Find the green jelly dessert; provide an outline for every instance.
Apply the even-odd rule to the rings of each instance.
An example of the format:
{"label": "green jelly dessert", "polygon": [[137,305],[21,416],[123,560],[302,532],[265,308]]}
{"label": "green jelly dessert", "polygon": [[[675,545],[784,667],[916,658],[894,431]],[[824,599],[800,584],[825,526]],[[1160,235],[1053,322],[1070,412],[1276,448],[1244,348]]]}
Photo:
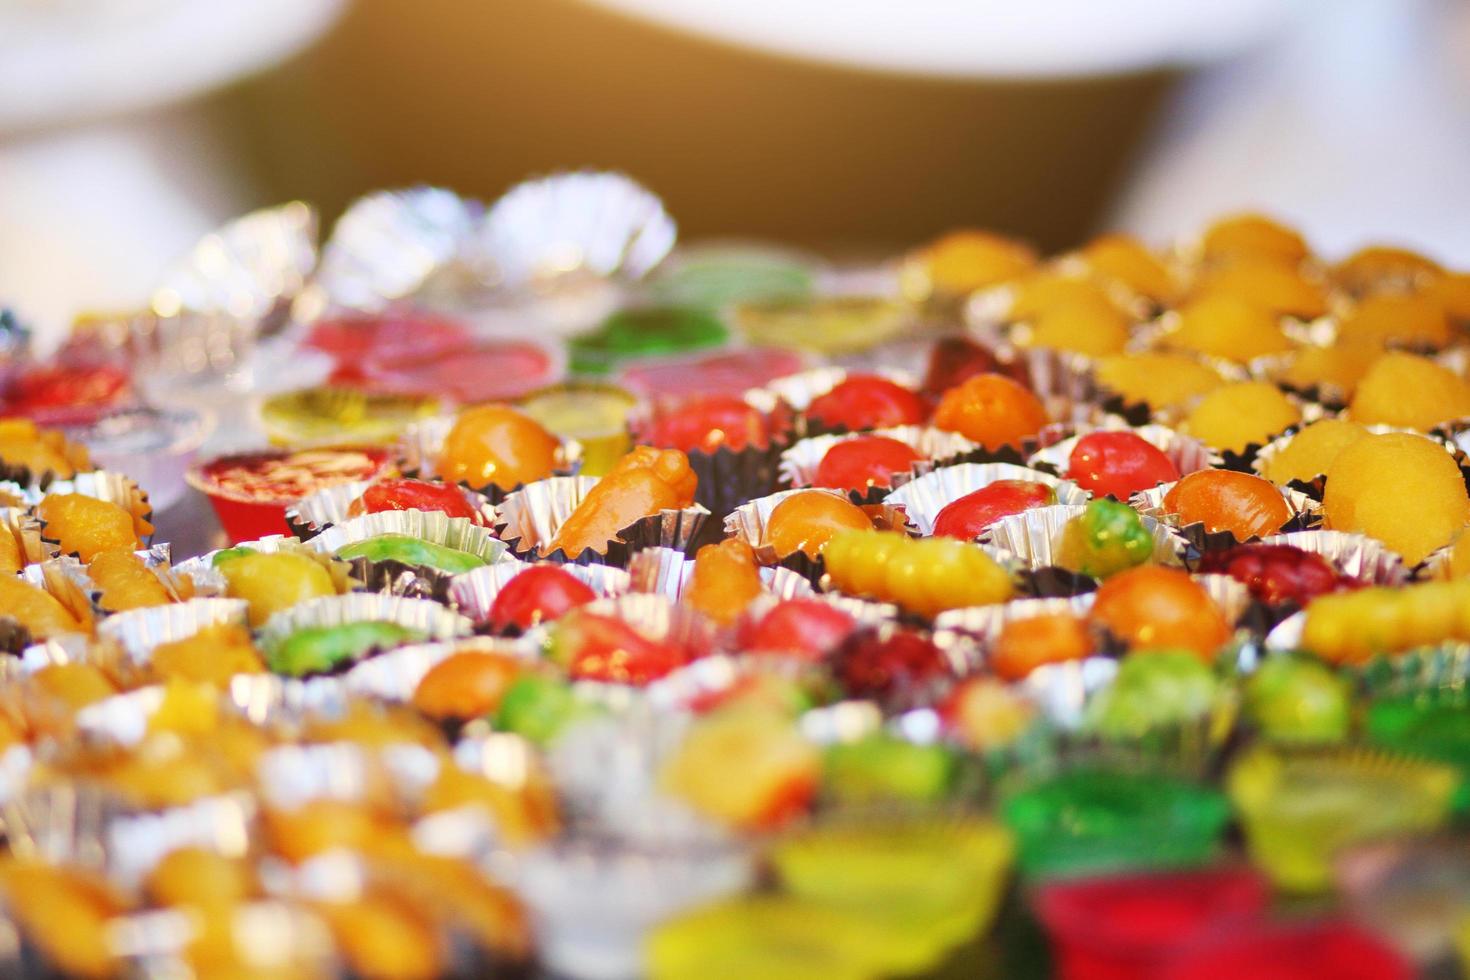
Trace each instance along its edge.
{"label": "green jelly dessert", "polygon": [[569,724],[596,712],[596,708],[577,699],[567,682],[553,677],[528,674],[515,679],[505,692],[493,721],[495,729],[520,735],[537,744],[548,743]]}
{"label": "green jelly dessert", "polygon": [[336,553],[336,557],[348,561],[359,558],[375,562],[393,560],[409,565],[430,567],[449,574],[460,574],[488,564],[486,560],[476,555],[402,534],[382,534],[345,546]]}
{"label": "green jelly dessert", "polygon": [[1328,665],[1309,656],[1279,655],[1268,658],[1247,681],[1245,688],[1245,711],[1266,738],[1278,742],[1324,744],[1340,742],[1348,737],[1352,719],[1352,685]]}
{"label": "green jelly dessert", "polygon": [[1100,579],[1147,562],[1153,555],[1154,539],[1137,512],[1126,504],[1106,499],[1097,499],[1088,503],[1084,511],[1065,525],[1058,551],[1059,565],[1076,572]]}
{"label": "green jelly dessert", "polygon": [[575,374],[606,375],[624,361],[645,357],[669,355],[722,345],[727,340],[728,332],[721,319],[712,312],[694,307],[667,306],[622,310],[610,316],[596,332],[576,338],[569,343],[570,367]]}
{"label": "green jelly dessert", "polygon": [[1141,739],[1151,734],[1194,724],[1210,717],[1221,702],[1223,686],[1212,670],[1191,650],[1137,650],[1123,657],[1112,685],[1099,692],[1087,709],[1086,726],[1105,738],[1117,740]]}
{"label": "green jelly dessert", "polygon": [[1196,866],[1214,859],[1218,840],[1230,818],[1230,806],[1223,794],[1213,789],[1172,775],[1110,768],[1076,768],[1031,784],[1010,795],[1001,805],[1002,818],[1017,835],[1020,867],[1027,875],[1040,876]]}
{"label": "green jelly dessert", "polygon": [[914,802],[931,802],[944,799],[956,779],[957,759],[952,749],[938,744],[920,745],[880,733],[852,743],[841,743],[830,746],[824,751],[824,782],[826,790],[836,798],[849,801],[896,800]]}
{"label": "green jelly dessert", "polygon": [[385,649],[423,640],[424,633],[390,622],[368,621],[321,627],[308,627],[296,630],[267,654],[267,666],[275,673],[293,677],[299,677],[331,672],[361,659],[372,651]]}

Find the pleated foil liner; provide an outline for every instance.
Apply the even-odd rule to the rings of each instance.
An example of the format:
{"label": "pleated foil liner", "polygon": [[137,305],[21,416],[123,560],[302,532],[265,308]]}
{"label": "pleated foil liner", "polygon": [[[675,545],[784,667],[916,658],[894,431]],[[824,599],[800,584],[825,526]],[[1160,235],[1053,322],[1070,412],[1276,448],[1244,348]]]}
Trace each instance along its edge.
{"label": "pleated foil liner", "polygon": [[341,717],[348,709],[349,696],[342,675],[314,676],[301,678],[285,677],[263,672],[237,674],[232,677],[226,693],[229,705],[245,719],[258,727],[279,727],[289,730],[312,718]]}
{"label": "pleated foil liner", "polygon": [[101,744],[132,746],[141,741],[147,733],[149,720],[164,701],[164,686],[155,684],[107,697],[77,710],[75,717],[77,732],[85,740]]}
{"label": "pleated foil liner", "polygon": [[765,448],[747,447],[736,452],[722,445],[712,453],[696,450],[687,453],[689,464],[698,480],[694,501],[708,509],[715,518],[721,519],[746,500],[773,492],[779,484],[778,470],[781,452],[786,444],[783,438],[773,438]]}
{"label": "pleated foil liner", "polygon": [[[1168,525],[1176,530],[1192,547],[1201,551],[1232,547],[1242,542],[1229,530],[1209,531],[1202,521],[1182,525],[1179,515],[1169,511],[1164,502],[1167,495],[1177,484],[1167,483],[1134,494],[1127,502],[1143,516]],[[1305,531],[1320,525],[1322,518],[1321,504],[1302,491],[1273,486],[1283,497],[1291,516],[1277,533],[1284,533]]]}
{"label": "pleated foil liner", "polygon": [[[59,560],[53,559],[37,565],[28,566],[19,576],[21,580],[47,593],[59,602],[78,622],[83,633],[92,634],[98,619],[90,595]],[[0,650],[19,654],[33,639],[19,620],[8,615],[8,610],[0,608]]]}
{"label": "pleated foil liner", "polygon": [[549,554],[540,554],[543,544],[550,542],[598,480],[592,477],[554,477],[527,485],[507,496],[498,507],[498,534],[516,558],[525,561],[548,560],[560,563],[622,565],[632,553],[647,547],[667,547],[686,552],[696,545],[699,532],[710,514],[706,508],[697,504],[689,508],[664,510],[635,522],[619,531],[604,554],[589,548],[572,557],[560,549]]}
{"label": "pleated foil liner", "polygon": [[[782,491],[746,502],[724,519],[726,537],[737,537],[750,545],[763,565],[782,562],[768,539],[768,523],[771,515],[780,504],[794,495],[808,493],[826,493],[848,502],[847,496],[842,491],[825,488],[805,488]],[[907,523],[901,510],[885,502],[863,508],[875,521],[875,526],[888,529],[904,529]]]}
{"label": "pleated foil liner", "polygon": [[1321,556],[1341,573],[1374,585],[1402,585],[1410,580],[1411,570],[1400,556],[1375,539],[1362,534],[1317,528],[1308,530],[1278,534],[1261,538],[1259,543],[1265,545],[1289,545]]}
{"label": "pleated foil liner", "polygon": [[17,857],[42,860],[55,864],[74,864],[97,870],[105,870],[109,859],[106,829],[115,818],[133,810],[126,804],[94,783],[79,781],[55,781],[28,787],[0,802],[0,819],[5,827],[7,849]]}
{"label": "pleated foil liner", "polygon": [[[373,513],[330,526],[305,543],[307,547],[320,554],[333,556],[344,547],[385,534],[399,534],[472,554],[493,564],[506,553],[506,545],[495,537],[490,528],[477,525],[467,518],[454,518],[437,511],[408,510]],[[365,591],[446,601],[453,573],[434,567],[399,561],[395,559],[377,560],[357,556],[347,562],[351,578]]]}
{"label": "pleated foil liner", "polygon": [[207,627],[221,624],[246,625],[249,605],[246,600],[229,598],[199,598],[176,604],[132,610],[115,614],[101,620],[98,625],[98,636],[118,642],[134,662],[146,662],[154,648],[162,644],[184,639]]}
{"label": "pleated foil liner", "polygon": [[1209,573],[1192,575],[1193,580],[1202,587],[1232,625],[1240,622],[1252,604],[1252,598],[1246,585],[1229,575]]}
{"label": "pleated foil liner", "polygon": [[387,622],[416,631],[431,640],[447,640],[470,635],[474,629],[470,620],[431,600],[371,593],[350,593],[345,595],[321,597],[304,601],[271,616],[258,633],[262,649],[271,650],[278,646],[299,629],[319,627],[333,627],[351,623]]}
{"label": "pleated foil liner", "polygon": [[[408,427],[397,444],[398,467],[405,476],[426,480],[443,478],[437,465],[445,442],[457,419],[456,415],[443,415],[422,420]],[[575,476],[581,465],[583,449],[580,443],[571,439],[562,439],[554,461],[553,476]],[[508,490],[493,484],[483,487],[474,488],[461,484],[490,500],[492,505],[500,503],[510,493],[523,488],[525,483]]]}
{"label": "pleated foil liner", "polygon": [[468,639],[429,643],[412,644],[394,649],[356,664],[339,678],[347,695],[397,702],[409,702],[423,677],[438,664],[452,655],[463,653],[484,653],[530,661],[538,657],[537,651],[519,640],[485,637],[476,637]]}
{"label": "pleated foil liner", "polygon": [[1164,425],[1152,424],[1133,426],[1126,424],[1125,420],[1114,416],[1097,425],[1082,427],[1073,435],[1032,454],[1027,461],[1030,466],[1043,468],[1062,475],[1069,470],[1071,456],[1081,438],[1094,431],[1130,431],[1165,454],[1183,476],[1201,470],[1221,467],[1225,461],[1222,456],[1199,441]]}
{"label": "pleated foil liner", "polygon": [[1268,651],[1290,651],[1300,649],[1306,622],[1306,613],[1304,610],[1294,614],[1283,620],[1270,630],[1265,639],[1265,646]]}
{"label": "pleated foil liner", "polygon": [[[330,976],[338,967],[332,934],[323,920],[307,906],[272,900],[241,903],[231,908],[229,929],[234,948],[258,976]],[[108,925],[109,941],[127,976],[165,978],[182,978],[196,975],[186,956],[198,933],[196,922],[187,910],[172,908],[134,912],[114,919]]]}
{"label": "pleated foil liner", "polygon": [[984,648],[992,646],[1007,626],[1012,622],[1044,616],[1056,615],[1087,616],[1096,597],[1091,592],[1072,597],[1015,599],[1008,602],[949,610],[938,615],[934,622],[935,634],[954,633],[973,638]]}
{"label": "pleated foil liner", "polygon": [[74,493],[119,505],[134,517],[135,529],[139,531],[139,537],[146,542],[152,533],[151,519],[152,509],[146,492],[134,481],[124,474],[102,470],[74,474],[73,478],[26,485],[0,482],[0,491],[20,497],[29,506],[37,506],[46,495]]}
{"label": "pleated foil liner", "polygon": [[126,887],[136,887],[169,852],[183,848],[202,849],[229,857],[244,857],[249,850],[257,808],[250,793],[240,792],[202,798],[185,805],[151,813],[125,814],[114,818],[106,827],[105,838],[110,858],[110,873]]}
{"label": "pleated foil liner", "polygon": [[[488,623],[493,605],[500,592],[515,577],[536,563],[506,558],[497,563],[454,576],[449,583],[448,602],[479,625]],[[601,597],[620,595],[630,590],[629,573],[621,569],[609,565],[593,564],[585,565],[563,564],[557,566],[588,586]],[[669,549],[648,549],[655,551]]]}
{"label": "pleated foil liner", "polygon": [[[631,592],[659,594],[673,601],[678,601],[692,580],[696,563],[680,552],[665,548],[650,548],[636,553],[629,561],[627,573]],[[780,599],[809,596],[816,592],[808,578],[788,568],[764,566],[758,570],[762,585],[766,592]]]}
{"label": "pleated foil liner", "polygon": [[241,548],[267,554],[301,547],[295,538],[278,534],[236,544],[229,549],[217,549],[183,561],[174,566],[175,572],[194,576],[199,573],[209,573],[218,574],[213,565],[213,560],[220,551]]}
{"label": "pleated foil liner", "polygon": [[1062,479],[1051,473],[1016,464],[993,463],[963,463],[939,468],[899,487],[884,498],[884,504],[899,508],[907,519],[907,523],[922,536],[932,536],[935,521],[944,507],[956,500],[1001,480],[1022,480],[1044,484],[1054,489],[1059,505],[1084,505],[1092,495],[1069,480]]}
{"label": "pleated foil liner", "polygon": [[[908,473],[894,473],[892,486],[896,488],[949,462],[954,462],[983,449],[980,445],[955,433],[928,426],[898,426],[861,433],[831,434],[810,437],[800,440],[780,454],[779,481],[786,487],[810,487],[814,482],[823,459],[836,444],[863,437],[886,437],[907,444],[923,457]],[[882,498],[884,488],[869,487],[867,493],[854,491],[854,496],[866,502]]]}
{"label": "pleated foil liner", "polygon": [[261,795],[268,806],[290,811],[316,799],[374,802],[389,805],[405,805],[419,798],[425,788],[437,778],[441,763],[438,753],[424,746],[410,743],[396,743],[374,748],[352,742],[279,745],[269,750],[260,758],[256,772]]}
{"label": "pleated foil liner", "polygon": [[[1056,552],[1060,545],[1065,525],[1087,509],[1083,505],[1055,505],[1030,509],[998,520],[989,526],[977,540],[995,558],[1002,563],[1015,562],[1025,568],[1038,569],[1059,565]],[[1153,563],[1180,566],[1187,551],[1188,543],[1176,530],[1148,516],[1140,518],[1154,540]]]}
{"label": "pleated foil liner", "polygon": [[[348,515],[349,508],[375,481],[368,480],[341,484],[325,488],[303,498],[285,509],[287,524],[298,539],[306,542],[328,528],[357,518]],[[472,490],[460,487],[480,516],[483,526],[489,528],[495,525],[495,512],[489,498]]]}
{"label": "pleated foil liner", "polygon": [[16,542],[20,556],[25,564],[34,564],[56,556],[57,550],[53,545],[43,540],[44,523],[27,510],[17,507],[0,507],[0,533],[8,533]]}

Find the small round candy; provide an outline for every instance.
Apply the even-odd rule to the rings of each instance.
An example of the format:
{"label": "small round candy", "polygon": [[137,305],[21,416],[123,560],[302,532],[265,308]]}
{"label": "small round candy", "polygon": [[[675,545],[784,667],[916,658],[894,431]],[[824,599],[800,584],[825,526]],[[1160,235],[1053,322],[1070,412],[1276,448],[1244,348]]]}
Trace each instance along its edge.
{"label": "small round candy", "polygon": [[1267,659],[1247,681],[1245,689],[1245,706],[1247,713],[1268,739],[1280,742],[1323,744],[1343,741],[1349,734],[1353,717],[1351,685],[1329,666],[1315,659],[1299,656],[1275,656]]}
{"label": "small round candy", "polygon": [[1181,428],[1210,446],[1218,449],[1242,452],[1251,444],[1264,444],[1279,433],[1300,421],[1300,410],[1275,386],[1266,382],[1241,382],[1220,387],[1204,397],[1188,415]]}
{"label": "small round candy", "polygon": [[1342,450],[1328,469],[1323,506],[1326,526],[1331,529],[1364,533],[1381,541],[1412,564],[1451,541],[1470,520],[1470,499],[1461,473],[1453,458],[1441,445],[1425,437],[1404,433],[1369,435]]}
{"label": "small round candy", "polygon": [[450,517],[467,519],[479,525],[487,524],[484,514],[472,505],[462,488],[452,485],[405,478],[392,478],[375,482],[366,489],[361,496],[349,505],[347,513],[349,517],[388,511],[415,510],[443,513]]}
{"label": "small round candy", "polygon": [[1222,550],[1207,551],[1201,558],[1197,569],[1202,572],[1226,574],[1246,585],[1253,597],[1269,606],[1290,603],[1304,606],[1316,596],[1356,586],[1356,581],[1341,574],[1321,555],[1289,545],[1253,543]]}
{"label": "small round candy", "polygon": [[1357,387],[1349,407],[1352,418],[1361,423],[1427,430],[1444,422],[1470,415],[1470,384],[1447,368],[1425,357],[1394,351],[1385,354],[1374,363]]}
{"label": "small round candy", "polygon": [[872,530],[872,522],[864,511],[846,499],[825,491],[813,490],[794,494],[782,500],[772,511],[767,522],[766,539],[780,558],[799,552],[814,558],[820,554],[832,536],[841,530]]}
{"label": "small round candy", "polygon": [[1037,434],[1048,422],[1045,408],[1038,397],[1012,379],[997,374],[987,374],[973,377],[944,394],[935,412],[934,424],[943,430],[954,431],[987,448],[1018,445]]}
{"label": "small round candy", "polygon": [[713,453],[723,447],[735,452],[748,448],[765,448],[770,442],[769,423],[764,414],[737,396],[712,395],[687,399],[659,411],[651,424],[640,435],[640,443],[689,452]]}
{"label": "small round candy", "polygon": [[908,473],[925,458],[910,445],[897,439],[878,436],[864,436],[836,443],[824,455],[813,481],[814,486],[863,491],[870,487],[890,487],[895,475]]}
{"label": "small round candy", "polygon": [[1054,504],[1057,498],[1052,487],[1039,482],[1017,479],[1005,479],[996,481],[950,502],[943,507],[935,518],[933,536],[972,540],[998,519],[1036,507]]}
{"label": "small round candy", "polygon": [[1168,346],[1238,362],[1245,362],[1261,356],[1282,353],[1292,348],[1290,342],[1281,331],[1275,314],[1260,306],[1230,294],[1214,293],[1192,300],[1179,310],[1179,326],[1165,337]]}
{"label": "small round candy", "polygon": [[1223,614],[1202,587],[1181,570],[1157,565],[1145,565],[1115,574],[1099,587],[1090,616],[1092,621],[1106,628],[1133,648],[1160,647],[1184,647],[1208,659],[1229,638],[1230,630]]}
{"label": "small round candy", "polygon": [[1008,681],[1021,680],[1041,665],[1081,659],[1091,654],[1096,646],[1085,620],[1068,613],[1040,615],[1012,621],[1002,629],[989,653],[989,662],[996,675]]}
{"label": "small round candy", "polygon": [[1203,523],[1209,532],[1227,531],[1242,541],[1275,533],[1292,517],[1291,511],[1281,493],[1268,480],[1248,474],[1225,470],[1203,470],[1185,476],[1165,494],[1164,505],[1169,513],[1177,514],[1181,524]]}
{"label": "small round candy", "polygon": [[431,718],[466,720],[486,715],[498,709],[505,692],[513,681],[526,670],[526,662],[503,654],[475,651],[462,651],[451,655],[437,664],[425,674],[414,691],[413,706]]}
{"label": "small round candy", "polygon": [[1100,358],[1096,367],[1096,378],[1104,388],[1121,396],[1126,402],[1146,404],[1156,409],[1175,407],[1221,386],[1225,381],[1218,372],[1188,354],[1165,352],[1131,353]]}
{"label": "small round candy", "polygon": [[1146,562],[1151,558],[1154,548],[1153,536],[1143,524],[1138,513],[1126,504],[1105,498],[1090,501],[1082,512],[1067,522],[1056,550],[1056,563],[1062,567],[1100,580]]}
{"label": "small round candy", "polygon": [[1053,305],[1037,313],[1030,321],[1030,330],[1025,339],[1025,346],[1059,350],[1095,356],[1117,353],[1122,350],[1128,338],[1130,319],[1109,300],[1101,298],[1073,300]]}
{"label": "small round candy", "polygon": [[1220,218],[1205,230],[1201,245],[1206,259],[1219,259],[1234,256],[1244,256],[1277,261],[1283,264],[1296,265],[1310,254],[1305,241],[1298,232],[1264,215],[1248,213],[1241,213]]}
{"label": "small round candy", "polygon": [[1107,234],[1094,239],[1080,251],[1081,257],[1091,271],[1102,278],[1119,282],[1133,292],[1157,302],[1166,302],[1176,294],[1178,287],[1166,264],[1137,239],[1124,234]]}
{"label": "small round candy", "polygon": [[1325,418],[1306,426],[1298,432],[1277,452],[1261,462],[1260,473],[1276,485],[1284,485],[1292,480],[1310,481],[1326,473],[1331,463],[1342,450],[1368,434],[1362,425],[1345,419]]}
{"label": "small round candy", "polygon": [[744,624],[739,635],[739,648],[751,652],[771,652],[793,654],[809,658],[820,657],[840,644],[856,627],[856,622],[849,614],[826,602],[813,598],[792,598],[780,602],[758,619]]}
{"label": "small round candy", "polygon": [[441,449],[438,465],[440,475],[450,482],[465,482],[474,487],[494,485],[508,491],[521,484],[549,477],[556,465],[559,440],[529,417],[505,405],[491,404],[468,408],[459,414]]}
{"label": "small round candy", "polygon": [[1036,252],[1024,244],[990,232],[975,230],[957,230],[912,253],[905,260],[900,275],[904,292],[912,298],[922,300],[934,296],[958,297],[1017,277],[1027,272],[1036,264]]}
{"label": "small round candy", "polygon": [[1127,431],[1097,431],[1085,435],[1078,440],[1070,455],[1066,477],[1096,495],[1126,500],[1134,493],[1180,479],[1180,471],[1161,450],[1135,433]]}
{"label": "small round candy", "polygon": [[807,417],[829,428],[844,428],[854,431],[873,428],[883,428],[922,423],[928,414],[923,400],[918,394],[895,382],[877,375],[854,374],[848,376],[829,391],[812,400],[806,411]]}
{"label": "small round candy", "polygon": [[523,631],[544,622],[554,621],[572,609],[594,600],[597,595],[588,585],[561,568],[553,565],[534,565],[511,578],[496,596],[489,612],[489,625],[495,632]]}
{"label": "small round candy", "polygon": [[1338,335],[1341,340],[1370,342],[1382,345],[1391,342],[1416,346],[1438,348],[1447,345],[1452,337],[1450,322],[1442,305],[1428,296],[1385,293],[1366,297],[1349,313],[1341,319]]}
{"label": "small round candy", "polygon": [[1381,345],[1372,341],[1352,341],[1341,339],[1329,347],[1307,346],[1301,347],[1291,354],[1286,365],[1276,377],[1281,383],[1303,390],[1318,389],[1336,397],[1349,397],[1371,366],[1383,353]]}
{"label": "small round candy", "polygon": [[1291,316],[1306,320],[1314,319],[1327,313],[1327,295],[1322,285],[1305,277],[1298,269],[1271,260],[1236,258],[1202,275],[1195,288],[1195,296],[1225,296],[1248,303],[1273,315]]}

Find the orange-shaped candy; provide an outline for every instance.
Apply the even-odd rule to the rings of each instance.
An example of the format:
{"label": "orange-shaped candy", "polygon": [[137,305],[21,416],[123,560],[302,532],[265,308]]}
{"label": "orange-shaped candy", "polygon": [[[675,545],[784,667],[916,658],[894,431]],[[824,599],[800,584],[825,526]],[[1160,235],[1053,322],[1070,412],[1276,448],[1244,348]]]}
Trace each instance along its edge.
{"label": "orange-shaped candy", "polygon": [[758,565],[752,548],[742,540],[732,538],[717,544],[706,545],[697,552],[690,586],[683,596],[687,603],[723,626],[735,621],[762,591]]}
{"label": "orange-shaped candy", "polygon": [[1024,439],[1035,436],[1049,421],[1039,398],[1017,382],[998,374],[982,374],[970,378],[960,385],[945,392],[934,415],[934,422],[939,428],[956,432],[988,448],[1019,445]]}
{"label": "orange-shaped candy", "polygon": [[1130,648],[1177,647],[1191,649],[1208,660],[1229,637],[1230,629],[1223,614],[1202,587],[1181,570],[1157,565],[1144,565],[1117,574],[1105,580],[1098,590],[1090,616],[1092,620],[1125,641]]}
{"label": "orange-shaped candy", "polygon": [[548,555],[560,548],[572,557],[587,549],[604,552],[617,533],[638,521],[662,511],[689,507],[693,502],[698,480],[684,453],[677,450],[639,446],[619,460],[609,472],[589,491],[544,550]]}
{"label": "orange-shaped candy", "polygon": [[814,490],[790,495],[774,508],[767,521],[766,540],[781,558],[800,551],[813,558],[817,557],[834,534],[843,530],[872,530],[872,522],[861,509],[843,497],[827,492]]}
{"label": "orange-shaped candy", "polygon": [[430,669],[420,681],[413,695],[413,705],[431,718],[468,720],[497,710],[505,690],[525,670],[525,662],[505,655],[479,651],[462,651],[451,655]]}
{"label": "orange-shaped candy", "polygon": [[466,409],[459,414],[441,449],[438,465],[440,475],[448,482],[465,482],[477,488],[493,485],[509,490],[517,485],[549,477],[557,463],[558,439],[529,417],[507,406],[495,404],[487,404]]}
{"label": "orange-shaped candy", "polygon": [[1003,628],[990,652],[990,664],[998,676],[1009,681],[1020,680],[1042,665],[1085,658],[1093,651],[1094,643],[1085,621],[1070,614],[1063,613],[1041,615],[1013,621]]}
{"label": "orange-shaped candy", "polygon": [[1276,533],[1293,516],[1281,493],[1268,481],[1258,476],[1226,470],[1202,470],[1187,475],[1177,482],[1165,496],[1164,505],[1168,512],[1179,516],[1181,524],[1203,523],[1208,531],[1228,531],[1241,541]]}

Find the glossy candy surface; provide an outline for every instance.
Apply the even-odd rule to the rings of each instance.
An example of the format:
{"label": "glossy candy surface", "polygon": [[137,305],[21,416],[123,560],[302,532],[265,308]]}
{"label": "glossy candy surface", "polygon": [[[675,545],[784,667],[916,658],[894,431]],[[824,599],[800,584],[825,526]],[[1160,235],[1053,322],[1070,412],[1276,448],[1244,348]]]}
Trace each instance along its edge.
{"label": "glossy candy surface", "polygon": [[506,632],[512,629],[523,631],[543,622],[554,621],[572,609],[594,600],[597,594],[586,584],[556,565],[535,565],[514,576],[496,595],[489,612],[489,625],[497,632]]}
{"label": "glossy candy surface", "polygon": [[755,598],[762,594],[762,585],[754,553],[751,547],[743,541],[731,538],[717,544],[705,545],[697,552],[690,584],[681,596],[687,603],[721,625],[731,625]]}
{"label": "glossy candy surface", "polygon": [[1240,545],[1228,549],[1205,551],[1197,566],[1200,572],[1228,574],[1246,586],[1254,598],[1268,605],[1277,606],[1289,603],[1304,605],[1317,596],[1358,586],[1360,582],[1340,573],[1322,556],[1290,545],[1254,543]]}
{"label": "glossy candy surface", "polygon": [[874,428],[884,428],[923,423],[929,411],[919,395],[898,383],[877,375],[851,374],[829,391],[813,399],[806,409],[806,417],[829,428],[855,431]]}
{"label": "glossy candy surface", "polygon": [[1098,496],[1110,496],[1125,502],[1133,493],[1180,479],[1179,470],[1164,452],[1137,434],[1127,431],[1095,431],[1082,436],[1071,452],[1065,477]]}
{"label": "glossy candy surface", "polygon": [[1009,681],[1021,680],[1042,664],[1079,660],[1091,654],[1095,648],[1095,640],[1084,619],[1070,614],[1058,613],[1038,615],[1012,621],[1001,630],[989,652],[989,664],[998,676]]}
{"label": "glossy candy surface", "polygon": [[1007,446],[1019,447],[1023,442],[1035,436],[1049,421],[1041,401],[1029,390],[1004,375],[986,374],[972,377],[943,395],[934,413],[934,424],[940,428],[959,433],[969,439],[991,449]]}
{"label": "glossy candy surface", "polygon": [[134,516],[118,504],[77,493],[47,495],[37,509],[38,516],[46,523],[46,536],[58,542],[63,553],[75,553],[85,563],[101,553],[109,550],[134,551],[142,546]]}
{"label": "glossy candy surface", "polygon": [[406,478],[394,478],[375,482],[350,504],[347,511],[349,517],[388,511],[415,510],[443,513],[452,518],[465,518],[483,527],[487,522],[483,513],[472,505],[462,488],[453,485]]}
{"label": "glossy candy surface", "polygon": [[893,602],[918,615],[931,617],[945,610],[1004,601],[1011,596],[1013,588],[1006,570],[977,545],[945,538],[913,539],[899,532],[867,531],[843,531],[831,537],[825,555],[828,573],[836,586],[847,593]]}
{"label": "glossy candy surface", "polygon": [[622,458],[585,496],[543,550],[547,555],[559,549],[573,557],[588,549],[604,553],[617,533],[641,519],[665,510],[681,509],[692,505],[698,478],[692,471],[684,454],[676,450],[660,450],[641,445]]}
{"label": "glossy candy surface", "polygon": [[995,521],[1031,508],[1050,505],[1057,501],[1053,487],[1038,482],[1003,478],[946,504],[936,516],[933,533],[937,537],[950,537],[971,541]]}
{"label": "glossy candy surface", "polygon": [[739,635],[740,647],[751,652],[788,653],[807,659],[819,658],[835,647],[856,628],[856,621],[847,613],[824,601],[810,598],[793,598],[781,601],[758,618],[744,623]]}
{"label": "glossy candy surface", "polygon": [[1083,512],[1066,522],[1057,551],[1057,561],[1063,567],[1094,578],[1105,578],[1148,561],[1154,553],[1154,537],[1131,507],[1113,500],[1100,499],[1091,501]]}
{"label": "glossy candy surface", "polygon": [[799,552],[814,558],[821,553],[833,535],[843,530],[866,530],[872,528],[872,521],[864,511],[844,498],[826,492],[811,491],[793,494],[782,500],[772,511],[767,523],[766,538],[780,558]]}
{"label": "glossy candy surface", "polygon": [[1201,523],[1211,532],[1228,532],[1241,541],[1276,533],[1293,515],[1282,494],[1268,481],[1253,475],[1224,470],[1202,470],[1188,475],[1177,482],[1164,497],[1164,507],[1168,513],[1177,515],[1180,525]]}
{"label": "glossy candy surface", "polygon": [[1151,565],[1123,571],[1105,581],[1099,589],[1089,617],[1093,622],[1107,629],[1132,647],[1185,647],[1204,658],[1210,658],[1229,636],[1229,626],[1220,610],[1205,591],[1182,570]]}
{"label": "glossy candy surface", "polygon": [[765,448],[771,440],[770,425],[765,415],[737,396],[709,395],[688,398],[660,410],[651,423],[639,433],[640,440],[651,445],[677,449],[687,453],[697,451],[712,453],[723,447],[735,452],[748,448]]}
{"label": "glossy candy surface", "polygon": [[1323,500],[1324,524],[1331,529],[1364,533],[1377,539],[1412,563],[1421,561],[1436,549],[1449,543],[1470,518],[1470,500],[1461,472],[1450,454],[1438,443],[1405,432],[1368,436],[1341,450],[1329,466]]}
{"label": "glossy candy surface", "polygon": [[461,411],[446,438],[438,459],[438,473],[448,482],[464,482],[473,487],[496,486],[506,491],[522,484],[550,476],[557,463],[559,440],[523,413],[504,405],[483,405]]}
{"label": "glossy candy surface", "polygon": [[552,631],[549,652],[550,658],[564,667],[571,678],[635,685],[642,685],[665,675],[691,660],[691,652],[674,643],[650,639],[620,618],[578,610],[569,613],[557,621]]}
{"label": "glossy candy surface", "polygon": [[890,487],[896,475],[908,473],[925,458],[910,445],[897,439],[879,436],[862,436],[836,443],[827,451],[819,465],[813,482],[814,486],[863,491],[870,487]]}

